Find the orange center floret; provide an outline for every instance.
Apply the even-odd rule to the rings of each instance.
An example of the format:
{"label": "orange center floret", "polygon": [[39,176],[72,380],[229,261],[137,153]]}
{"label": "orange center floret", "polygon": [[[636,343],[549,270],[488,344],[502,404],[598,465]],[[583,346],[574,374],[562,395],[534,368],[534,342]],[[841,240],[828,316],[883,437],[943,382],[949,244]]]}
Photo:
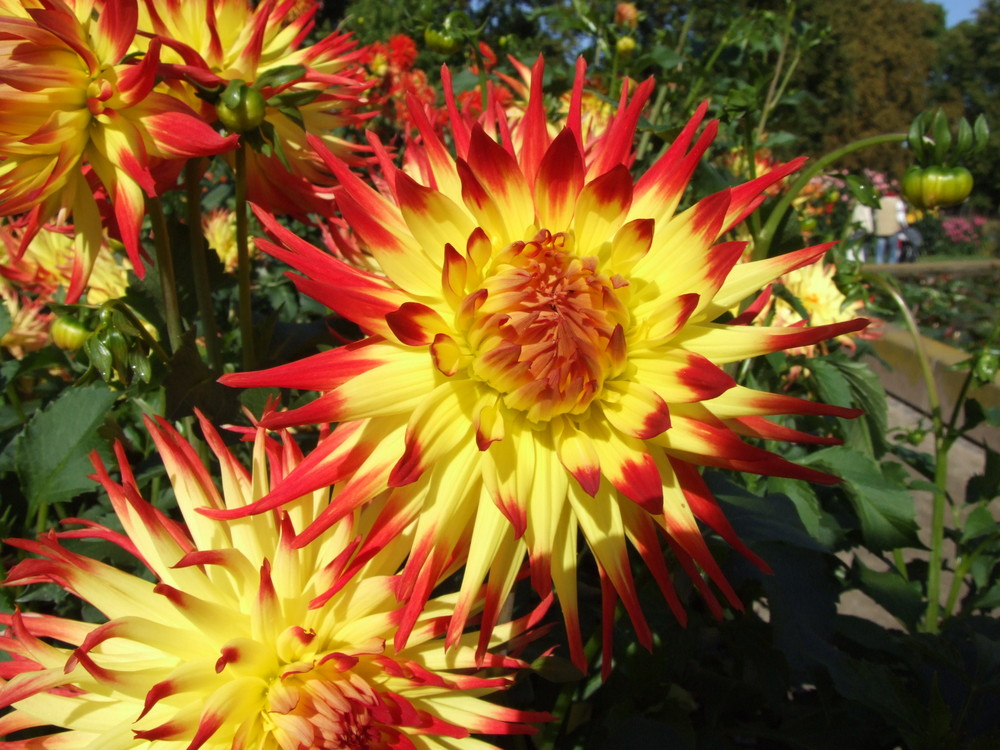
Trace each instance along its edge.
{"label": "orange center floret", "polygon": [[604,381],[621,373],[625,360],[624,328],[630,315],[615,293],[618,285],[597,270],[597,257],[578,257],[572,253],[572,236],[541,231],[532,241],[513,243],[497,257],[492,274],[482,283],[486,294],[477,310],[468,338],[474,352],[473,373],[502,393],[505,406],[525,412],[530,420],[539,422],[561,414],[581,414],[601,391]]}

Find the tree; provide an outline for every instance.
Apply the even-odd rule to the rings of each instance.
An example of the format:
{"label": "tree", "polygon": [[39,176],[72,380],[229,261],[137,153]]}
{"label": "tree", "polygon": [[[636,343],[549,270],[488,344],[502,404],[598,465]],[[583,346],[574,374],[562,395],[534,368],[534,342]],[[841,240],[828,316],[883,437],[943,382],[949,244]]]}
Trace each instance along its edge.
{"label": "tree", "polygon": [[962,22],[947,32],[942,40],[941,60],[934,72],[931,83],[931,93],[934,103],[943,106],[950,114],[961,115],[972,121],[982,113],[991,126],[992,132],[989,148],[977,157],[976,162],[965,165],[973,172],[976,182],[973,199],[989,205],[994,211],[1000,204],[1000,0],[983,0],[976,12],[975,20]]}
{"label": "tree", "polygon": [[[944,32],[944,13],[939,5],[916,0],[806,0],[801,7],[801,17],[828,26],[830,32],[826,40],[803,64],[797,84],[814,95],[803,107],[780,121],[784,128],[803,135],[807,152],[817,155],[860,138],[896,131],[905,132],[913,118],[929,104],[927,82],[938,53],[939,41]],[[907,164],[906,154],[895,145],[881,148],[866,150],[843,162],[842,166],[853,168],[870,167],[898,178]]]}

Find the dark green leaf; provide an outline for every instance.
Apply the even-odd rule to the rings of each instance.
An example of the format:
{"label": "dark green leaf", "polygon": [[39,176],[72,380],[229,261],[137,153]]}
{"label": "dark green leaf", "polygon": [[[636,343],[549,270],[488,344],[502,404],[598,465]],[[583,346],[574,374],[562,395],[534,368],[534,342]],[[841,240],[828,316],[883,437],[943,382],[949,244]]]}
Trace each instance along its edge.
{"label": "dark green leaf", "polygon": [[737,534],[752,549],[757,542],[781,542],[823,553],[826,549],[823,543],[813,538],[803,527],[792,501],[784,495],[769,493],[766,498],[747,491],[728,480],[719,473],[710,471],[705,474],[706,481],[720,503]]}
{"label": "dark green leaf", "polygon": [[846,178],[848,188],[853,197],[862,204],[875,209],[879,206],[880,196],[871,181],[866,178],[856,175],[850,173]]}
{"label": "dark green leaf", "polygon": [[975,139],[975,153],[983,151],[988,144],[990,131],[987,121],[984,115],[980,114],[977,118],[973,127]]}
{"label": "dark green leaf", "polygon": [[[907,141],[910,148],[913,152],[918,163],[924,164],[926,157],[926,153],[924,141],[924,114],[922,113],[912,121],[908,134]],[[871,207],[877,207],[877,198],[876,203]],[[865,205],[873,205],[866,202]]]}
{"label": "dark green leaf", "polygon": [[276,88],[301,78],[306,74],[307,70],[305,66],[299,65],[284,65],[267,71],[254,82],[254,87],[258,89],[267,86]]}
{"label": "dark green leaf", "polygon": [[971,504],[983,501],[987,502],[1000,495],[1000,454],[987,446],[984,470],[982,474],[977,474],[969,479],[966,489],[966,502]]}
{"label": "dark green leaf", "polygon": [[776,477],[768,478],[769,499],[772,491],[784,495],[794,504],[798,516],[809,535],[826,549],[833,549],[841,535],[842,531],[831,516],[824,511],[812,486],[799,480]]}
{"label": "dark green leaf", "polygon": [[664,71],[674,68],[682,62],[682,58],[672,49],[663,45],[654,45],[646,54],[657,67]]}
{"label": "dark green leaf", "polygon": [[943,110],[938,110],[933,117],[931,128],[934,141],[934,159],[936,164],[941,165],[945,165],[952,142],[952,138],[948,121],[946,116]]}
{"label": "dark green leaf", "polygon": [[0,339],[9,332],[13,323],[12,318],[6,306],[7,305],[0,304]]}
{"label": "dark green leaf", "polygon": [[956,147],[954,155],[955,161],[959,160],[970,151],[973,145],[973,131],[967,120],[964,117],[959,119],[956,142]]}
{"label": "dark green leaf", "polygon": [[970,541],[989,534],[999,533],[1000,527],[990,511],[987,503],[979,503],[968,515],[963,526],[960,541],[964,544]]}
{"label": "dark green leaf", "polygon": [[843,480],[841,485],[858,516],[865,541],[869,548],[876,551],[919,545],[916,535],[917,524],[914,517],[913,497],[904,486],[887,478],[883,469],[874,459],[845,446],[835,446],[809,454],[801,463],[828,471]]}
{"label": "dark green leaf", "polygon": [[904,623],[910,632],[914,632],[925,607],[920,585],[915,582],[907,582],[896,570],[876,571],[869,568],[856,558],[854,564],[854,571],[859,588],[887,611]]}
{"label": "dark green leaf", "polygon": [[102,385],[67,389],[54,401],[34,416],[25,429],[23,438],[18,445],[15,461],[24,493],[32,511],[42,505],[71,499],[79,493],[94,489],[95,485],[87,476],[93,471],[88,456],[94,449],[107,454],[107,445],[98,435],[97,431],[118,396]]}
{"label": "dark green leaf", "polygon": [[982,406],[979,401],[973,398],[968,398],[963,405],[964,421],[960,431],[964,432],[972,429],[980,424],[986,419],[986,415]]}

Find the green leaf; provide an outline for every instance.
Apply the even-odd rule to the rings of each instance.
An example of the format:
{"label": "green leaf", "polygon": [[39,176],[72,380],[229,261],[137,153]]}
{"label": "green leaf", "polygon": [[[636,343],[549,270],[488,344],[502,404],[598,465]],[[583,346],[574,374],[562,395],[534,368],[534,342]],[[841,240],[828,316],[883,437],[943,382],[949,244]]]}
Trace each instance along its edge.
{"label": "green leaf", "polygon": [[978,153],[984,150],[988,146],[990,131],[985,115],[981,114],[977,118],[973,127],[975,139],[974,153]]}
{"label": "green leaf", "polygon": [[6,335],[10,330],[13,324],[12,318],[6,306],[1,304],[0,305],[0,338]]}
{"label": "green leaf", "polygon": [[872,570],[863,564],[860,559],[854,558],[854,572],[859,589],[869,596],[891,614],[904,623],[910,632],[914,632],[925,607],[920,586],[917,582],[907,582],[896,570],[878,571]]}
{"label": "green leaf", "polygon": [[835,446],[814,452],[803,459],[799,463],[828,471],[843,480],[841,486],[857,513],[866,545],[874,551],[920,545],[916,535],[917,525],[914,515],[913,497],[905,487],[887,478],[882,467],[872,458],[845,446]]}
{"label": "green leaf", "polygon": [[291,82],[301,78],[307,73],[307,67],[300,65],[284,65],[267,71],[254,82],[254,88],[259,89],[266,86],[278,88]]}
{"label": "green leaf", "polygon": [[972,149],[974,138],[972,128],[964,117],[959,120],[957,133],[955,154],[954,155],[955,160],[959,160]]}
{"label": "green leaf", "polygon": [[59,397],[34,416],[25,429],[18,446],[15,462],[23,490],[29,504],[29,513],[44,505],[68,500],[80,493],[95,489],[95,485],[88,477],[92,470],[88,455],[95,450],[110,456],[107,445],[99,436],[97,431],[117,397],[116,393],[100,385],[66,389]]}
{"label": "green leaf", "polygon": [[654,45],[646,55],[657,67],[664,71],[674,68],[682,62],[682,58],[672,49],[663,45]]}
{"label": "green leaf", "polygon": [[946,116],[943,110],[938,110],[933,117],[931,129],[934,140],[934,155],[935,163],[939,165],[944,165],[946,161],[952,142],[952,138],[948,121]]}
{"label": "green leaf", "polygon": [[792,501],[786,495],[769,493],[764,497],[751,493],[735,484],[718,472],[706,471],[705,480],[722,507],[740,539],[752,548],[759,542],[780,542],[818,552],[826,552],[826,546],[809,534],[800,521]]}
{"label": "green leaf", "polygon": [[779,477],[770,477],[768,481],[768,498],[774,492],[786,496],[794,505],[798,516],[809,535],[827,549],[833,549],[842,534],[842,530],[833,518],[824,511],[813,487],[807,483],[797,480]]}
{"label": "green leaf", "polygon": [[970,504],[982,501],[989,502],[1000,494],[1000,454],[987,446],[985,464],[983,473],[970,477],[966,489],[966,502]]}
{"label": "green leaf", "polygon": [[974,428],[983,422],[986,418],[985,412],[979,401],[973,398],[968,398],[963,405],[963,412],[964,420],[961,429],[962,433]]}
{"label": "green leaf", "polygon": [[965,521],[962,531],[960,542],[964,544],[970,541],[986,535],[998,532],[998,525],[985,502],[979,504],[970,512]]}
{"label": "green leaf", "polygon": [[864,414],[857,419],[841,421],[846,442],[870,456],[879,457],[889,448],[885,437],[888,430],[888,405],[884,388],[876,375],[866,364],[837,356],[811,359],[809,367],[814,377],[819,396],[824,402],[847,406],[853,406],[863,410]]}
{"label": "green leaf", "polygon": [[847,186],[852,196],[863,205],[873,208],[878,208],[881,197],[871,181],[866,178],[857,175],[851,174],[846,177]]}
{"label": "green leaf", "polygon": [[[924,113],[920,113],[912,122],[907,137],[907,142],[915,157],[918,163],[923,165],[926,158],[926,154],[924,140]],[[872,205],[867,203],[864,205]]]}

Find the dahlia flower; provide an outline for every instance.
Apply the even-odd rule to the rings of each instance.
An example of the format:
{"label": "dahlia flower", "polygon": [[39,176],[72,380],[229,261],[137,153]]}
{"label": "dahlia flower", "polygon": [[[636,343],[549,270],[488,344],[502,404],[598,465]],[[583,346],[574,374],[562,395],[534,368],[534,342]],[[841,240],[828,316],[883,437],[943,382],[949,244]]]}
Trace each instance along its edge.
{"label": "dahlia flower", "polygon": [[332,134],[336,129],[361,122],[366,117],[358,112],[365,88],[363,68],[356,64],[361,53],[348,33],[333,32],[314,44],[302,45],[314,25],[313,18],[320,4],[316,0],[251,3],[247,0],[142,0],[139,27],[163,42],[164,73],[174,80],[174,89],[194,106],[201,104],[206,119],[215,120],[215,115],[194,88],[178,84],[183,79],[203,90],[224,87],[234,79],[259,87],[266,104],[262,119],[273,129],[271,154],[254,151],[248,153],[248,187],[250,199],[271,206],[275,211],[297,215],[329,209],[331,177],[306,141],[306,133],[320,136],[326,146],[345,157],[357,148]]}
{"label": "dahlia flower", "polygon": [[67,300],[74,301],[80,296],[103,241],[101,216],[93,193],[100,184],[111,199],[118,231],[138,275],[143,273],[139,234],[145,211],[145,197],[158,194],[154,171],[157,160],[213,155],[231,147],[233,139],[222,137],[179,100],[155,90],[160,44],[155,39],[137,64],[126,59],[136,33],[138,13],[135,0],[104,4],[89,0],[33,0],[26,2],[0,1],[0,215],[28,214],[28,229],[24,237],[25,246],[46,221],[61,209],[71,210],[77,234],[75,262]]}
{"label": "dahlia flower", "polygon": [[224,375],[227,385],[316,389],[322,395],[303,407],[267,416],[266,426],[341,422],[279,489],[255,504],[232,510],[207,509],[213,517],[237,517],[273,508],[308,488],[337,483],[331,506],[295,542],[306,543],[338,518],[377,498],[364,512],[378,515],[358,559],[404,529],[414,537],[399,595],[407,603],[400,643],[443,570],[462,554],[468,557],[448,640],[457,642],[484,578],[488,589],[482,632],[489,630],[527,555],[534,588],[544,597],[554,588],[562,605],[573,661],[585,666],[577,609],[577,533],[594,555],[603,581],[605,634],[620,596],[643,644],[651,637],[638,603],[629,560],[629,544],[649,568],[679,618],[684,616],[660,547],[660,535],[713,608],[722,611],[703,574],[736,606],[740,604],[702,537],[699,520],[763,567],[735,534],[698,472],[701,465],[831,483],[835,478],[791,463],[741,437],[826,442],[768,421],[775,414],[856,416],[856,411],[743,388],[722,369],[727,363],[821,340],[865,325],[859,320],[809,328],[765,328],[716,322],[722,313],[782,274],[820,259],[826,245],[736,266],[746,243],[718,240],[762,202],[762,192],[800,165],[797,161],[677,211],[689,179],[717,130],[714,121],[697,134],[707,109],[703,104],[663,156],[635,182],[629,170],[634,129],[653,85],[648,80],[622,101],[607,129],[585,152],[580,128],[581,65],[566,126],[552,137],[543,118],[539,66],[525,115],[512,135],[496,106],[498,144],[481,124],[452,119],[456,158],[422,121],[422,144],[405,155],[413,174],[396,169],[377,146],[385,172],[382,193],[365,184],[332,154],[326,160],[342,183],[336,199],[344,217],[385,274],[363,273],[303,241],[261,211],[259,217],[277,242],[261,242],[261,248],[301,271],[298,288],[360,326],[366,339],[266,371]]}
{"label": "dahlia flower", "polygon": [[[74,226],[58,223],[58,217],[55,222],[42,226],[31,239],[27,247],[23,247],[21,240],[26,228],[15,223],[0,223],[0,274],[33,293],[46,297],[53,295],[58,289],[66,289],[71,285],[75,258]],[[95,305],[124,296],[128,284],[128,273],[132,266],[124,255],[113,251],[105,234],[101,248],[90,271],[84,290],[87,303]]]}
{"label": "dahlia flower", "polygon": [[[792,270],[781,277],[780,281],[790,293],[798,299],[807,315],[810,323],[826,325],[852,319],[863,311],[864,303],[860,300],[848,301],[835,282],[836,265],[817,263],[812,265]],[[770,325],[790,326],[799,325],[804,321],[801,315],[789,302],[775,297],[760,316],[760,320],[768,319],[768,312],[773,312]],[[811,357],[822,343],[788,348],[787,353]],[[856,346],[849,334],[844,333],[835,338],[852,351]]]}
{"label": "dahlia flower", "polygon": [[43,348],[49,341],[49,328],[52,317],[43,301],[20,294],[18,289],[4,279],[0,279],[0,299],[10,320],[9,328],[0,335],[0,346],[19,360],[28,352]]}
{"label": "dahlia flower", "polygon": [[[509,684],[507,676],[481,677],[469,670],[484,664],[504,673],[522,664],[512,656],[488,653],[477,661],[471,633],[452,654],[439,645],[455,597],[431,598],[404,650],[391,645],[399,617],[394,573],[407,543],[389,544],[352,575],[344,571],[361,529],[348,517],[303,548],[291,547],[293,536],[327,506],[329,491],[310,492],[280,511],[226,524],[196,514],[196,507],[237,508],[255,501],[299,462],[301,455],[289,440],[280,444],[257,433],[252,473],[240,466],[208,423],[202,422],[209,443],[221,463],[222,490],[218,489],[192,447],[165,422],[147,423],[165,462],[186,527],[143,500],[119,446],[122,481],[114,481],[97,458],[94,466],[124,528],[124,535],[91,522],[70,519],[84,529],[46,533],[36,541],[14,540],[8,543],[38,555],[12,567],[6,585],[54,583],[94,606],[109,619],[100,625],[20,611],[2,617],[8,626],[0,645],[14,660],[0,662],[0,706],[15,707],[0,718],[0,736],[30,728],[59,727],[65,730],[28,740],[9,740],[3,747],[291,750],[323,748],[442,748],[493,747],[469,735],[523,733],[543,715],[510,710],[480,698]],[[98,538],[116,543],[150,569],[153,582],[67,549],[63,539]],[[531,623],[527,618],[496,629],[492,646],[520,634]]]}

